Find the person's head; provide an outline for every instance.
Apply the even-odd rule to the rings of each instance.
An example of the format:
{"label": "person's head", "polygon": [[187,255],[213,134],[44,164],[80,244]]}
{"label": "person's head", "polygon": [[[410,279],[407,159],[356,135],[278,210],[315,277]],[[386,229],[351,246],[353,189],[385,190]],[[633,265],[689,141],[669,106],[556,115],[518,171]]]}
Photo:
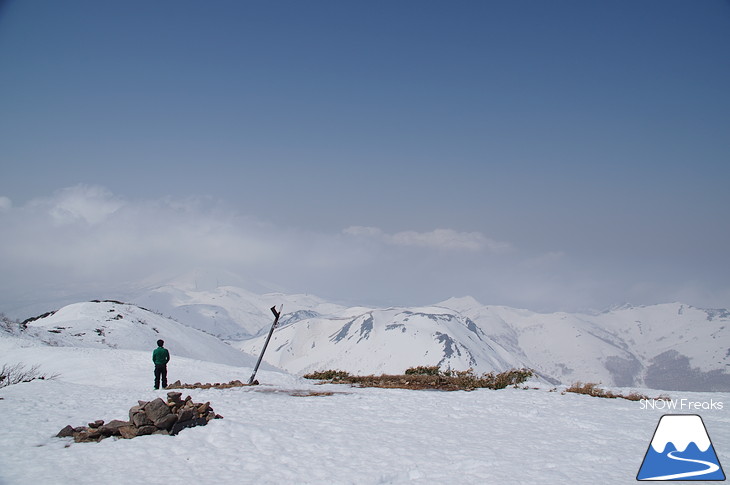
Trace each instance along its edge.
{"label": "person's head", "polygon": [[161,339],[159,340],[157,340],[157,344],[159,347],[163,347],[164,343],[165,342]]}

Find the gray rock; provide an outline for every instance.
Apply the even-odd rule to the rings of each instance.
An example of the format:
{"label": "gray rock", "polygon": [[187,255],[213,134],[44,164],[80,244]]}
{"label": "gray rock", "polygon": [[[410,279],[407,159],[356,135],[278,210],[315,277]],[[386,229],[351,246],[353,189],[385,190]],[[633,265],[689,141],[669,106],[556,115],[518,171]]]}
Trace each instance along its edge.
{"label": "gray rock", "polygon": [[104,426],[115,428],[118,428],[122,426],[128,426],[132,423],[128,422],[130,421],[113,420],[108,423]]}
{"label": "gray rock", "polygon": [[151,426],[143,426],[139,428],[138,428],[136,436],[140,436],[149,435],[157,431],[157,428],[153,425],[149,425]]}
{"label": "gray rock", "polygon": [[101,432],[98,428],[86,428],[87,431],[78,432],[74,433],[74,441],[78,443],[81,442],[97,442],[104,438]]}
{"label": "gray rock", "polygon": [[72,426],[68,425],[62,429],[56,436],[62,438],[69,437],[73,437],[74,433],[74,429]]}
{"label": "gray rock", "polygon": [[155,421],[154,424],[158,429],[164,429],[169,430],[178,420],[178,416],[175,414],[170,414]]}
{"label": "gray rock", "polygon": [[77,443],[85,442],[98,441],[100,437],[93,438],[89,435],[91,434],[87,432],[76,432],[74,435],[74,441]]}
{"label": "gray rock", "polygon": [[140,411],[132,416],[132,422],[135,426],[140,427],[154,424],[149,418],[144,411]]}
{"label": "gray rock", "polygon": [[132,421],[134,415],[139,413],[142,409],[142,406],[136,405],[129,409],[129,420]]}
{"label": "gray rock", "polygon": [[131,426],[131,423],[127,421],[113,420],[108,423],[104,425],[99,427],[99,429],[104,436],[119,436],[120,434],[119,428],[124,427]]}
{"label": "gray rock", "polygon": [[119,435],[119,432],[117,428],[111,428],[104,426],[100,426],[102,427],[97,428],[100,434],[104,437]]}
{"label": "gray rock", "polygon": [[183,421],[181,420],[174,424],[170,431],[170,435],[177,435],[183,428],[193,427],[197,425],[197,420],[196,418]]}
{"label": "gray rock", "polygon": [[158,398],[152,401],[151,401],[144,406],[144,411],[149,419],[153,422],[155,422],[171,413],[167,403],[160,398]]}
{"label": "gray rock", "polygon": [[194,412],[192,408],[183,408],[178,414],[178,420],[181,421],[187,421],[193,418],[195,413]]}
{"label": "gray rock", "polygon": [[118,429],[119,433],[122,438],[125,439],[129,439],[133,438],[137,436],[138,428],[134,426],[123,426],[119,428]]}

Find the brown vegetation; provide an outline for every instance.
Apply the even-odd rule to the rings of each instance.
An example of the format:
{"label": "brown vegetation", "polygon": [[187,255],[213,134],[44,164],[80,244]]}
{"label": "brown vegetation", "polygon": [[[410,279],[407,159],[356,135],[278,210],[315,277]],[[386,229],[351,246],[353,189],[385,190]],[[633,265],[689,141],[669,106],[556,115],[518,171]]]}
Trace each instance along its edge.
{"label": "brown vegetation", "polygon": [[318,380],[328,383],[348,384],[361,387],[400,388],[400,389],[449,391],[464,390],[470,391],[478,388],[501,389],[511,385],[518,385],[532,376],[533,372],[528,369],[513,369],[499,374],[485,373],[480,376],[475,374],[472,369],[464,371],[442,371],[436,366],[422,366],[410,368],[402,375],[354,376],[345,371],[331,370],[310,373],[302,377]]}
{"label": "brown vegetation", "polygon": [[[610,398],[620,398],[632,401],[646,400],[651,399],[647,396],[636,392],[632,392],[626,395],[612,392],[601,388],[595,383],[586,383],[578,382],[569,387],[562,393],[569,392],[583,394],[595,397]],[[652,399],[659,400],[671,400],[670,397],[663,395]]]}

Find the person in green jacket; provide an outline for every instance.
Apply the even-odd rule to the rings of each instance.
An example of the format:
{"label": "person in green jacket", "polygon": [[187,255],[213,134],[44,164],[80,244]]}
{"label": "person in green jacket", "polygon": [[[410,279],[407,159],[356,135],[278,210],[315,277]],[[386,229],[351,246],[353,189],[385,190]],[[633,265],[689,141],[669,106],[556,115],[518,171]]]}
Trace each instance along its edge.
{"label": "person in green jacket", "polygon": [[159,389],[160,379],[162,380],[162,387],[167,388],[167,363],[169,362],[170,358],[168,350],[164,348],[164,341],[160,339],[157,342],[158,347],[153,351],[152,360],[155,366],[154,374],[155,378],[154,385],[154,389]]}

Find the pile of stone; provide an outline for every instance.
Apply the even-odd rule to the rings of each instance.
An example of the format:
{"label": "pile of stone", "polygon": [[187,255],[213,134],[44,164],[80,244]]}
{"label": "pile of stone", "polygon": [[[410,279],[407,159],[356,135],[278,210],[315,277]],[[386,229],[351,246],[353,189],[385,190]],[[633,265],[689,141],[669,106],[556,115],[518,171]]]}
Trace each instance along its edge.
{"label": "pile of stone", "polygon": [[[179,379],[173,383],[167,386],[166,389],[209,389],[213,388],[218,389],[224,389],[236,387],[244,387],[249,386],[249,384],[245,384],[239,380],[233,380],[228,383],[203,383],[197,382],[193,384],[183,384]],[[251,385],[259,385],[259,383],[256,379]]]}
{"label": "pile of stone", "polygon": [[73,427],[69,425],[62,429],[56,436],[61,437],[73,437],[75,442],[97,442],[105,438],[114,436],[128,439],[140,436],[154,434],[175,435],[185,428],[206,425],[210,420],[223,418],[215,413],[209,402],[203,403],[194,403],[189,395],[183,401],[181,392],[167,392],[167,402],[160,398],[148,402],[140,401],[129,410],[129,421],[113,420],[106,424],[103,420],[97,420],[88,424],[88,426]]}

